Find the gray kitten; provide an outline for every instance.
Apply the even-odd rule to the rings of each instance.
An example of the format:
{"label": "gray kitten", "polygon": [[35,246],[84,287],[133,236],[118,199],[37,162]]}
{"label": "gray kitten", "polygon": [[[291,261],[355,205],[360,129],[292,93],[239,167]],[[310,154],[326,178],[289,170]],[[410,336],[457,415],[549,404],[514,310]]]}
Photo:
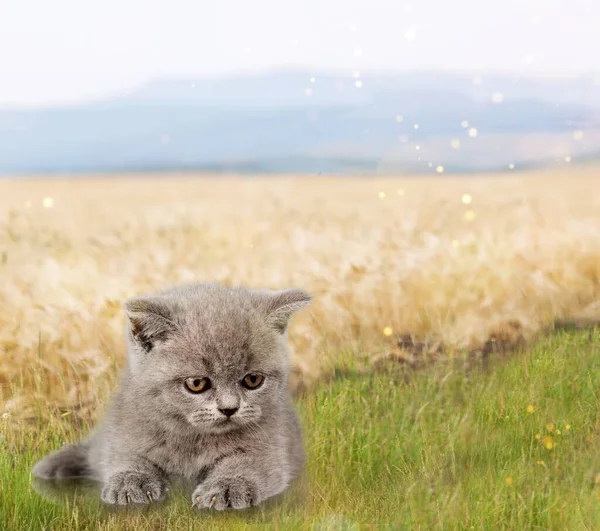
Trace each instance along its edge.
{"label": "gray kitten", "polygon": [[289,359],[286,329],[292,313],[310,303],[310,294],[294,289],[275,291],[229,288],[215,284],[200,284],[173,288],[158,294],[125,302],[128,319],[128,358],[119,389],[104,422],[85,440],[49,455],[34,466],[32,474],[43,479],[89,477],[102,482],[101,500],[110,504],[146,503],[163,499],[169,487],[169,476],[182,477],[197,484],[192,496],[193,505],[221,510],[231,507],[241,510],[282,492],[300,471],[305,460],[299,421],[292,405],[288,383]]}

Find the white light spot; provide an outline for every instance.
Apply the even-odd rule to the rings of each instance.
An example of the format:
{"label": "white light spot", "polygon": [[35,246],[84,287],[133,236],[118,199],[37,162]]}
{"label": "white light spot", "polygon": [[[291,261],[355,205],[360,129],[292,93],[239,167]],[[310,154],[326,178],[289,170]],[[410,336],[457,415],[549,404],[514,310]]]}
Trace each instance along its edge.
{"label": "white light spot", "polygon": [[472,202],[472,197],[470,194],[464,193],[466,194],[463,194],[461,199],[463,204],[471,204]]}
{"label": "white light spot", "polygon": [[530,20],[533,25],[540,25],[541,23],[541,17],[539,14],[535,14],[530,17]]}
{"label": "white light spot", "polygon": [[415,130],[419,129],[419,124],[414,124],[414,126],[413,126]]}
{"label": "white light spot", "polygon": [[412,26],[412,27],[408,29],[404,35],[405,39],[409,41],[414,41],[416,38],[419,27],[417,26]]}
{"label": "white light spot", "polygon": [[402,189],[398,189],[397,194],[398,192],[398,196],[403,196],[405,195],[405,191]]}
{"label": "white light spot", "polygon": [[459,139],[452,139],[451,144],[452,148],[455,149],[459,149],[461,145],[461,143]]}
{"label": "white light spot", "polygon": [[54,199],[51,197],[44,197],[42,203],[44,208],[52,208],[54,205]]}
{"label": "white light spot", "polygon": [[316,82],[316,78],[315,77],[311,77],[310,79],[310,83],[314,83],[313,84]]}
{"label": "white light spot", "polygon": [[478,132],[476,128],[470,128],[468,132],[468,135],[473,138],[477,136],[478,134]]}
{"label": "white light spot", "polygon": [[421,146],[420,145],[416,145],[415,148],[416,150],[420,150],[421,148]]}
{"label": "white light spot", "polygon": [[401,115],[397,115],[396,118],[395,117],[397,123],[401,123],[403,120],[403,116]]}
{"label": "white light spot", "polygon": [[578,141],[582,140],[584,136],[584,132],[580,130],[577,130],[573,132],[573,139],[577,141]]}
{"label": "white light spot", "polygon": [[503,94],[500,92],[493,92],[491,96],[491,101],[496,104],[499,104],[503,102],[504,98]]}
{"label": "white light spot", "polygon": [[571,160],[571,156],[565,156],[565,158],[564,159],[566,163],[570,163],[572,159]]}
{"label": "white light spot", "polygon": [[465,128],[469,127],[469,122],[467,120],[463,120],[461,123],[461,125],[464,129]]}
{"label": "white light spot", "polygon": [[385,196],[385,192],[381,191],[378,193],[378,197],[381,199],[384,199],[386,195]]}
{"label": "white light spot", "polygon": [[523,60],[525,64],[532,64],[534,61],[535,60],[535,56],[532,54],[526,54],[528,55],[524,56]]}
{"label": "white light spot", "polygon": [[461,245],[460,244],[459,240],[454,239],[453,241],[452,239],[452,246],[456,248],[457,248]]}
{"label": "white light spot", "polygon": [[362,48],[358,47],[355,47],[353,52],[355,57],[361,57],[363,56],[363,52]]}
{"label": "white light spot", "polygon": [[436,172],[441,174],[442,173],[444,172],[444,167],[442,165],[438,165],[436,168]]}
{"label": "white light spot", "polygon": [[363,86],[363,82],[361,80],[357,80],[355,83],[356,88],[361,88]]}
{"label": "white light spot", "polygon": [[433,167],[433,163],[431,162],[429,162],[428,165],[429,168],[432,168]]}
{"label": "white light spot", "polygon": [[512,163],[509,164],[509,169],[511,169],[511,170],[515,168],[515,165]]}

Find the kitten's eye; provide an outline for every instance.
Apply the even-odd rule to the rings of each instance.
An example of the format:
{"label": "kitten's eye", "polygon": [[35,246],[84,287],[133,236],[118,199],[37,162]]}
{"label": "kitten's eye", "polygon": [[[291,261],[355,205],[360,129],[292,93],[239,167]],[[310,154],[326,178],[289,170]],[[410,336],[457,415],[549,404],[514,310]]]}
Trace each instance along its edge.
{"label": "kitten's eye", "polygon": [[211,386],[211,381],[207,378],[187,378],[185,381],[185,385],[190,392],[195,393],[201,393],[207,391]]}
{"label": "kitten's eye", "polygon": [[263,376],[259,374],[247,374],[242,381],[243,386],[248,389],[256,389],[261,386],[264,380]]}

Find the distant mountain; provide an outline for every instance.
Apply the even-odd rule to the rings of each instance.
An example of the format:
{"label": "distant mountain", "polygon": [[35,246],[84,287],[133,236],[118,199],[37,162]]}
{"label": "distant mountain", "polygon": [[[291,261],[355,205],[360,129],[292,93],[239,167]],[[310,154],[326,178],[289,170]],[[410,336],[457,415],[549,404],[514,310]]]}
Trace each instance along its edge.
{"label": "distant mountain", "polygon": [[[110,103],[166,105],[207,105],[245,107],[321,106],[369,103],[381,97],[396,99],[404,93],[430,92],[436,90],[447,93],[459,93],[472,100],[485,103],[490,101],[492,94],[499,93],[509,100],[538,100],[555,105],[575,104],[600,108],[600,75],[596,77],[568,79],[558,78],[534,78],[491,74],[487,76],[432,72],[408,73],[403,74],[379,72],[317,72],[284,69],[275,71],[209,79],[170,79],[153,81],[123,97]],[[358,91],[356,84],[357,80],[363,83]],[[307,97],[307,89],[312,94]]]}
{"label": "distant mountain", "polygon": [[600,152],[600,86],[591,79],[562,80],[514,78],[494,76],[480,78],[439,73],[397,74],[282,71],[217,79],[157,80],[125,96],[80,106],[32,110],[0,110],[0,173],[11,173],[178,170],[186,169],[261,172],[316,172],[389,171],[432,172],[440,164],[448,171],[477,171],[546,163],[567,157],[593,157]]}

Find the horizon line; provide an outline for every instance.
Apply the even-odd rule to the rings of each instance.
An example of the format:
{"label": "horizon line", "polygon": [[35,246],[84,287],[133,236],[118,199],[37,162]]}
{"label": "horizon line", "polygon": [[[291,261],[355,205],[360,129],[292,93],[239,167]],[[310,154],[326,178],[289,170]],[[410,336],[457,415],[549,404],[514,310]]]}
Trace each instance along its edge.
{"label": "horizon line", "polygon": [[[125,97],[154,84],[169,82],[174,83],[194,80],[199,81],[223,81],[237,78],[261,76],[286,72],[300,74],[306,72],[309,77],[315,77],[319,75],[332,76],[346,76],[350,78],[374,76],[388,77],[418,75],[433,75],[462,78],[472,77],[485,79],[485,77],[510,78],[546,81],[572,81],[589,79],[600,86],[600,72],[577,73],[537,72],[488,68],[482,69],[450,69],[446,67],[429,67],[404,69],[394,68],[374,68],[316,67],[308,65],[294,65],[288,64],[264,68],[238,68],[219,73],[209,74],[183,74],[150,76],[136,84],[131,84],[128,88],[111,90],[96,96],[84,96],[67,100],[54,100],[41,103],[0,103],[0,111],[39,111],[60,108],[69,108],[89,104],[100,103],[108,100]],[[358,76],[354,75],[358,71]]]}

